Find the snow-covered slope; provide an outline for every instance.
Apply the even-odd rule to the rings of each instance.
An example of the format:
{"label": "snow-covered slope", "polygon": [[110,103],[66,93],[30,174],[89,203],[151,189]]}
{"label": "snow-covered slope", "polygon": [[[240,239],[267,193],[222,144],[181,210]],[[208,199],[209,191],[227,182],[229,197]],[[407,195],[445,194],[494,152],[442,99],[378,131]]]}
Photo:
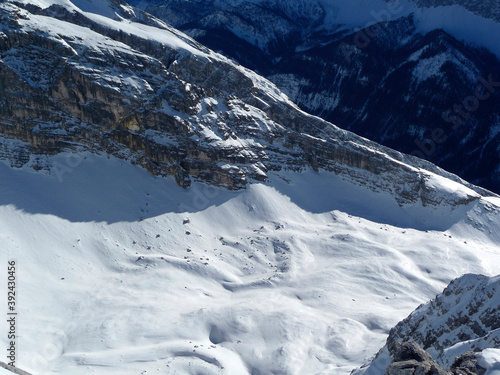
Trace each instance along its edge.
{"label": "snow-covered slope", "polygon": [[487,370],[485,375],[493,375],[497,374],[500,370],[500,349],[489,348],[482,351],[479,357],[479,365],[483,368]]}
{"label": "snow-covered slope", "polygon": [[[418,305],[435,295],[452,279],[470,271],[491,275],[500,273],[500,209],[487,199],[456,208],[444,205],[423,208],[420,204],[399,206],[392,195],[375,192],[326,172],[273,172],[270,183],[250,185],[246,190],[234,192],[197,183],[185,191],[170,178],[156,177],[120,159],[89,154],[61,155],[49,160],[66,166],[68,157],[74,167],[61,177],[0,164],[0,262],[16,259],[18,272],[19,366],[40,375],[57,374],[130,374],[145,373],[190,374],[346,374],[367,361],[383,344],[390,328]],[[6,346],[5,337],[1,335],[0,344]]]}
{"label": "snow-covered slope", "polygon": [[[340,24],[350,28],[362,28],[380,22],[393,21],[413,14],[421,32],[427,33],[437,29],[441,29],[459,40],[488,48],[500,58],[500,44],[490,36],[500,33],[500,10],[494,2],[488,7],[487,3],[472,4],[467,1],[444,1],[440,0],[432,2],[418,1],[401,1],[393,2],[381,0],[372,0],[338,1],[323,0],[319,1],[326,11],[324,22],[325,28]],[[484,8],[480,9],[482,4]]]}

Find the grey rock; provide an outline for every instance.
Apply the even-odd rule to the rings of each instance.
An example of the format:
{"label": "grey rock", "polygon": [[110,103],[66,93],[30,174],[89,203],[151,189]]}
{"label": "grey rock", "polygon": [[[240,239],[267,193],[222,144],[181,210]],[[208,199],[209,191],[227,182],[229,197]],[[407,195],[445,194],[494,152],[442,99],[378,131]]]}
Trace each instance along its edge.
{"label": "grey rock", "polygon": [[[416,6],[410,2],[388,1],[387,9],[370,12],[376,25],[359,30],[335,23],[323,7],[325,2],[317,0],[246,0],[242,1],[226,0],[130,0],[131,4],[142,8],[187,33],[200,42],[234,59],[243,65],[259,72],[272,81],[304,110],[372,140],[406,153],[413,153],[461,176],[465,179],[500,193],[499,154],[497,148],[500,138],[498,133],[500,90],[496,89],[486,101],[481,102],[479,111],[462,112],[467,119],[463,121],[449,112],[473,93],[480,77],[489,77],[498,82],[500,75],[499,60],[492,52],[461,40],[438,28],[427,33],[422,31],[414,14],[407,8]],[[491,28],[490,36],[494,34],[494,21],[500,22],[500,6],[497,0],[414,0],[418,7],[427,8],[450,5],[461,6],[485,19],[477,23],[478,28]],[[435,143],[433,138],[442,131],[444,136]],[[421,67],[442,66],[434,71]],[[475,162],[463,163],[464,157]]]}
{"label": "grey rock", "polygon": [[5,363],[0,361],[0,368],[2,368],[9,371],[14,374],[21,375],[33,375],[29,373],[16,367],[11,366]]}
{"label": "grey rock", "polygon": [[451,375],[451,373],[441,368],[428,353],[421,349],[419,345],[413,341],[409,343],[405,343],[398,345],[393,357],[394,359],[392,364],[387,369],[386,375]]}
{"label": "grey rock", "polygon": [[455,359],[455,361],[451,367],[452,374],[461,375],[484,375],[487,371],[478,365],[478,358],[475,352],[469,351],[464,353],[460,356]]}

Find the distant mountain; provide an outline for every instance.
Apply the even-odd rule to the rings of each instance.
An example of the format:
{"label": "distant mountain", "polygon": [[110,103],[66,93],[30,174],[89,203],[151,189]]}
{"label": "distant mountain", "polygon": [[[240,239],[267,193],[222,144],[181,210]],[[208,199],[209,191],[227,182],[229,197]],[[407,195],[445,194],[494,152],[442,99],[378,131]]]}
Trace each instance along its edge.
{"label": "distant mountain", "polygon": [[500,4],[495,0],[483,0],[485,1],[477,0],[417,0],[416,3],[421,7],[429,8],[430,7],[448,6],[453,5],[458,5],[477,15],[494,20],[498,22],[500,21]]}
{"label": "distant mountain", "polygon": [[500,44],[491,36],[500,33],[498,2],[422,1],[414,3],[322,1],[241,1],[227,0],[211,1],[157,0],[131,2],[192,36],[197,40],[269,78],[303,109],[358,134],[395,149],[427,159],[476,184],[500,192]]}

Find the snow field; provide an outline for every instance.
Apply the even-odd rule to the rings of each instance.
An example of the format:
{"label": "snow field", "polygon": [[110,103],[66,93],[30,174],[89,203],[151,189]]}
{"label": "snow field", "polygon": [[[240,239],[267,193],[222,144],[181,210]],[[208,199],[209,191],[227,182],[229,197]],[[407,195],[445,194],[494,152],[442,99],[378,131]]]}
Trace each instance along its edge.
{"label": "snow field", "polygon": [[[275,175],[271,183],[250,185],[246,191],[232,192],[197,184],[185,192],[170,179],[157,178],[121,160],[84,154],[84,161],[60,181],[54,176],[0,165],[0,230],[1,262],[14,258],[18,262],[19,304],[19,367],[41,374],[135,374],[139,373],[202,374],[346,374],[369,359],[383,345],[389,329],[418,306],[442,290],[451,279],[467,272],[499,274],[500,258],[494,239],[498,232],[498,210],[486,211],[478,204],[450,212],[448,207],[428,208],[390,206],[392,198],[350,184],[328,173],[282,174],[290,183]],[[385,202],[389,210],[381,211],[381,202]],[[440,218],[447,217],[446,231]]]}

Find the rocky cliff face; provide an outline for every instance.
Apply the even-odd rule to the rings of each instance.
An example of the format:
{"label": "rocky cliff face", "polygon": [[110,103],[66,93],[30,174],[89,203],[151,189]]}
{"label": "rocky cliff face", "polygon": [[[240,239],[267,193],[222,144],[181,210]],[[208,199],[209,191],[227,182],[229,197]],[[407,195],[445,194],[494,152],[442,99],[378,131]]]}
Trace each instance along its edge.
{"label": "rocky cliff face", "polygon": [[377,370],[387,366],[387,358],[391,358],[395,361],[388,369],[401,369],[402,364],[396,364],[402,361],[400,353],[402,349],[417,352],[420,345],[425,351],[423,355],[428,359],[421,360],[429,364],[433,361],[455,374],[485,374],[486,368],[481,369],[480,353],[491,348],[498,348],[500,344],[500,277],[491,278],[480,275],[466,275],[451,282],[445,290],[433,300],[426,304],[422,305],[390,331],[386,346],[379,353],[377,357],[371,365],[356,374],[375,374]]}
{"label": "rocky cliff face", "polygon": [[[327,122],[302,112],[270,82],[216,54],[158,20],[117,0],[100,3],[99,9],[91,2],[82,2],[79,9],[70,2],[53,4],[48,0],[43,7],[20,1],[7,1],[0,5],[1,28],[0,39],[0,133],[2,137],[0,155],[9,159],[14,167],[28,164],[37,169],[50,169],[41,156],[76,150],[86,150],[109,153],[141,165],[156,174],[173,175],[181,186],[188,187],[193,178],[231,188],[240,188],[252,180],[266,180],[268,172],[283,169],[323,168],[377,189],[391,192],[401,204],[420,201],[424,204],[438,204],[445,201],[455,204],[466,204],[489,192],[463,182],[457,177],[421,160],[403,155],[342,130]],[[443,194],[433,181],[436,173],[468,187],[459,194]],[[394,185],[395,175],[399,183]]]}
{"label": "rocky cliff face", "polygon": [[[495,21],[500,20],[498,4],[494,2],[467,2],[455,0],[421,1],[410,3],[391,3],[379,9],[380,4],[365,2],[352,10],[348,4],[297,0],[286,2],[288,6],[280,6],[279,2],[266,0],[254,1],[223,0],[198,2],[179,0],[130,1],[189,34],[202,43],[233,58],[270,79],[303,109],[349,130],[392,148],[424,158],[474,183],[500,192],[500,156],[498,148],[500,133],[500,64],[497,56],[485,49],[460,40],[444,30],[462,30],[459,36],[476,34],[483,30],[491,30],[478,38],[483,40],[495,34]],[[450,27],[444,25],[424,26],[450,13],[435,7],[450,5],[463,8],[456,12],[456,23],[462,22],[458,15],[469,11],[472,18]],[[359,21],[353,21],[356,12],[363,13]]]}

